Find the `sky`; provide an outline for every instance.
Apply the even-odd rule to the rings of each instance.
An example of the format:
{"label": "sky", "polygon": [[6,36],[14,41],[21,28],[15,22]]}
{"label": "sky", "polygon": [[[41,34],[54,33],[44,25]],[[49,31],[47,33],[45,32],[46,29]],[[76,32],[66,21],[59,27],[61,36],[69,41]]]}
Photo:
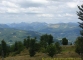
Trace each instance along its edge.
{"label": "sky", "polygon": [[78,22],[81,20],[79,20],[77,15],[76,12],[77,11],[79,11],[77,5],[80,5],[78,6],[82,5],[83,1],[81,0],[0,0],[0,23],[16,23],[25,22],[29,23],[34,22],[39,22],[54,23],[62,23],[62,22],[66,23],[71,22]]}

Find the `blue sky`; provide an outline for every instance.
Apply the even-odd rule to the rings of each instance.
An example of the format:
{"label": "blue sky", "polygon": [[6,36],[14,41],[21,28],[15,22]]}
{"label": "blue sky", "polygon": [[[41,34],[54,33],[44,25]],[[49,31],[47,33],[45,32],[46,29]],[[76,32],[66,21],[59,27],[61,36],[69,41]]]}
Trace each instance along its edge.
{"label": "blue sky", "polygon": [[25,22],[29,23],[34,22],[43,22],[50,23],[54,23],[65,22],[63,23],[72,22],[77,22],[81,20],[78,20],[78,16],[76,15],[76,11],[79,11],[77,7],[77,5],[81,5],[83,2],[82,0],[70,0],[72,1],[68,0],[70,1],[66,0],[0,0],[0,23],[16,23]]}

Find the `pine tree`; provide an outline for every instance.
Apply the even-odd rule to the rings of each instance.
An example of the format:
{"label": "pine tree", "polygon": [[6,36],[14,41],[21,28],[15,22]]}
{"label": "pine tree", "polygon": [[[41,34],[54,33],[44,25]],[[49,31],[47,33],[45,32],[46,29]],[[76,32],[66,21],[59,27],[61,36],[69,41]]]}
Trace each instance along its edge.
{"label": "pine tree", "polygon": [[56,42],[55,44],[56,48],[56,52],[59,53],[61,52],[61,47],[59,43],[60,42]]}
{"label": "pine tree", "polygon": [[31,40],[30,36],[28,36],[26,42],[26,48],[28,49],[30,46],[30,40]]}
{"label": "pine tree", "polygon": [[41,36],[40,39],[40,44],[43,45],[41,46],[45,48],[49,45],[53,43],[53,36],[51,35],[45,34]]}
{"label": "pine tree", "polygon": [[17,53],[19,54],[24,48],[24,46],[22,42],[20,41],[18,41],[18,49]]}
{"label": "pine tree", "polygon": [[40,41],[41,47],[46,48],[47,46],[47,41],[48,39],[47,34],[45,34],[40,37]]}
{"label": "pine tree", "polygon": [[30,42],[29,53],[32,58],[36,53],[36,39],[34,38],[35,39],[31,39]]}
{"label": "pine tree", "polygon": [[79,18],[82,22],[79,22],[80,29],[81,27],[82,29],[80,32],[81,36],[77,38],[76,42],[75,43],[76,51],[79,55],[80,53],[80,55],[82,59],[83,60],[83,9],[83,5],[79,6],[78,7],[79,11],[77,12],[78,18],[78,20]]}
{"label": "pine tree", "polygon": [[0,46],[0,57],[2,53],[1,43]]}
{"label": "pine tree", "polygon": [[24,48],[24,46],[22,42],[20,41],[16,41],[14,45],[13,44],[11,48],[13,48],[10,50],[14,49],[15,54],[19,54]]}
{"label": "pine tree", "polygon": [[23,44],[26,48],[27,42],[27,40],[25,39],[24,39]]}
{"label": "pine tree", "polygon": [[47,47],[46,51],[47,50],[48,55],[52,57],[57,53],[56,48],[56,46],[52,44],[51,44]]}
{"label": "pine tree", "polygon": [[68,45],[68,40],[66,38],[62,38],[62,44],[64,45]]}
{"label": "pine tree", "polygon": [[52,44],[53,42],[53,37],[50,33],[50,35],[48,35],[48,45]]}
{"label": "pine tree", "polygon": [[16,41],[14,45],[14,52],[18,50],[18,42]]}
{"label": "pine tree", "polygon": [[8,56],[7,55],[7,45],[5,41],[3,40],[2,39],[1,44],[2,48],[1,46],[3,53],[4,57]]}

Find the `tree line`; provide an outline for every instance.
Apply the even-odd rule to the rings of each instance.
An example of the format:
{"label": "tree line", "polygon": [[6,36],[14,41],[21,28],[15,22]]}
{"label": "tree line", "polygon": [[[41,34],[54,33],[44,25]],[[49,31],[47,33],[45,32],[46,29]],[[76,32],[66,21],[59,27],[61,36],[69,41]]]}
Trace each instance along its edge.
{"label": "tree line", "polygon": [[[50,34],[51,35],[45,34],[41,36],[40,35],[40,40],[38,41],[36,37],[32,38],[29,36],[22,41],[24,42],[20,41],[16,41],[13,45],[9,45],[3,40],[1,41],[0,48],[0,56],[4,56],[5,57],[9,56],[10,53],[14,53],[12,54],[14,55],[18,54],[26,48],[28,49],[29,53],[29,54],[32,58],[36,53],[36,52],[40,52],[45,53],[52,57],[57,54],[61,52],[61,47],[59,42],[54,42],[53,38],[54,37]],[[65,45],[69,44],[68,43],[68,40],[65,38],[62,39],[62,44]]]}

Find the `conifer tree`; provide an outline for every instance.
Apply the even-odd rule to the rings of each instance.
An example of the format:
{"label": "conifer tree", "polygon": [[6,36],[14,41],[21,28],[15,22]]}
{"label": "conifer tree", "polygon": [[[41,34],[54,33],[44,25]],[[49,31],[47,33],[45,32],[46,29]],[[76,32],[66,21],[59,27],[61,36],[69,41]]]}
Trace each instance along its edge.
{"label": "conifer tree", "polygon": [[36,53],[36,39],[34,38],[33,37],[30,41],[29,53],[32,58]]}
{"label": "conifer tree", "polygon": [[46,51],[47,50],[48,55],[52,57],[57,53],[56,48],[56,46],[52,44],[51,44],[47,47]]}
{"label": "conifer tree", "polygon": [[62,44],[64,45],[68,45],[68,40],[66,38],[62,38]]}
{"label": "conifer tree", "polygon": [[41,46],[45,48],[49,45],[53,43],[53,36],[51,35],[45,34],[41,36],[40,39],[40,44],[43,45]]}
{"label": "conifer tree", "polygon": [[79,6],[78,7],[79,11],[77,12],[78,18],[79,20],[80,18],[81,22],[79,22],[80,29],[81,27],[82,29],[80,32],[81,36],[77,38],[76,42],[75,43],[76,50],[75,51],[79,54],[80,54],[82,60],[83,60],[83,5]]}
{"label": "conifer tree", "polygon": [[30,46],[30,40],[31,40],[30,36],[28,36],[26,42],[26,48],[28,49]]}
{"label": "conifer tree", "polygon": [[7,45],[5,41],[3,39],[1,42],[1,48],[3,52],[4,57],[8,56],[7,55]]}

